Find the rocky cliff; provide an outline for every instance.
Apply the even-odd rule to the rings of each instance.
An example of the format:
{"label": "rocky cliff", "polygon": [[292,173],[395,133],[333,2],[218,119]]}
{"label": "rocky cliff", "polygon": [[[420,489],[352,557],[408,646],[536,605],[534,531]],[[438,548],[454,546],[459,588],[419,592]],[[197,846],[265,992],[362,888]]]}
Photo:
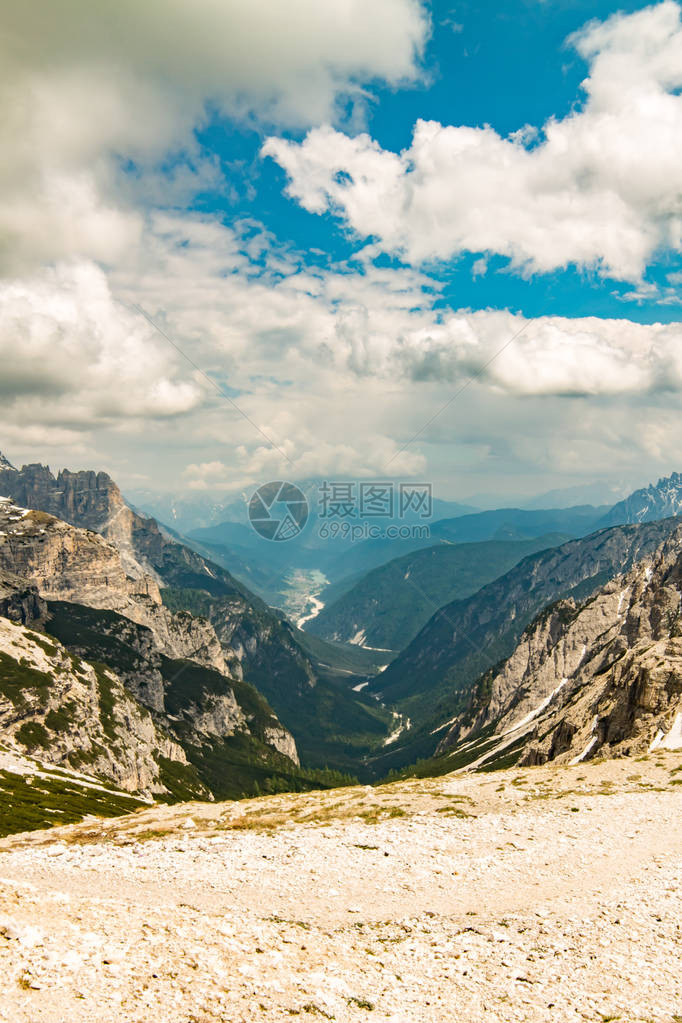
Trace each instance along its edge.
{"label": "rocky cliff", "polygon": [[156,725],[151,714],[128,693],[115,673],[102,665],[93,665],[73,655],[54,639],[0,617],[0,731],[4,743],[22,751],[39,755],[43,762],[80,769],[112,782],[120,789],[148,794],[169,795],[169,787],[163,782],[167,766],[174,765],[170,773],[176,778],[183,776],[187,790],[205,798],[209,793],[189,766],[183,749]]}
{"label": "rocky cliff", "polygon": [[412,721],[412,727],[384,753],[380,764],[387,770],[433,755],[447,730],[468,713],[479,678],[513,653],[526,627],[548,605],[559,599],[572,598],[580,602],[618,574],[653,556],[662,543],[679,529],[679,519],[670,519],[643,524],[614,527],[523,559],[515,568],[465,600],[456,601],[440,609],[399,657],[367,688],[393,704]]}
{"label": "rocky cliff", "polygon": [[584,603],[564,599],[545,609],[525,631],[511,657],[480,680],[468,712],[451,725],[438,750],[469,749],[474,763],[490,765],[511,755],[521,764],[580,761],[598,756],[642,753],[653,747],[682,748],[682,525],[649,557],[625,574],[617,576]]}
{"label": "rocky cliff", "polygon": [[150,576],[129,577],[126,573],[117,547],[93,531],[74,527],[44,512],[20,508],[5,498],[0,498],[0,570],[16,575],[37,588],[43,598],[72,601],[98,608],[114,610],[150,628],[160,649],[171,657],[189,657],[225,672],[226,659],[215,632],[208,622],[196,619],[185,612],[175,616],[163,605],[158,585]]}
{"label": "rocky cliff", "polygon": [[[0,609],[19,622],[39,621],[75,654],[113,669],[119,689],[124,682],[129,694],[126,699],[139,703],[143,721],[151,721],[167,735],[190,752],[199,768],[218,756],[222,767],[208,770],[206,786],[198,783],[200,791],[236,795],[249,790],[249,761],[257,765],[256,776],[266,778],[268,768],[282,774],[299,764],[295,741],[260,695],[228,671],[228,660],[240,667],[237,654],[226,655],[211,623],[184,610],[171,611],[162,603],[159,588],[149,575],[132,579],[125,573],[117,548],[97,533],[72,526],[44,512],[19,508],[6,499],[0,501]],[[146,744],[139,740],[143,758],[150,755],[154,735]],[[234,748],[238,738],[242,750],[235,765]],[[151,786],[151,779],[139,771],[139,777]],[[117,688],[112,698],[118,706],[120,693]],[[97,766],[96,773],[112,774]]]}
{"label": "rocky cliff", "polygon": [[236,791],[231,775],[236,764],[249,756],[258,769],[283,774],[299,761],[293,737],[281,724],[263,697],[248,684],[194,661],[170,658],[159,650],[151,630],[112,611],[95,609],[72,603],[49,601],[43,625],[46,631],[78,655],[91,661],[112,666],[128,691],[142,704],[151,710],[155,721],[185,749],[203,779],[211,761],[217,758],[223,762],[225,776],[221,778],[212,771],[206,779],[217,795],[234,795]]}

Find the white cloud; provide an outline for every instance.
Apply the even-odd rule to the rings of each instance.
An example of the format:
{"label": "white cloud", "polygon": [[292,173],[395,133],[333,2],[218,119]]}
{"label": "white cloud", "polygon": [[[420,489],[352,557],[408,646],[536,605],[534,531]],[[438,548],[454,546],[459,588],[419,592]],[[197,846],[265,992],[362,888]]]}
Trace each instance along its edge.
{"label": "white cloud", "polygon": [[[362,93],[362,86],[378,78],[394,85],[418,75],[418,62],[429,27],[420,0],[333,0],[324,4],[309,0],[145,0],[144,4],[127,0],[69,1],[59,4],[3,4],[0,37],[0,127],[4,141],[0,183],[0,273],[25,273],[38,264],[71,257],[114,263],[143,230],[143,221],[131,198],[132,180],[121,175],[118,161],[134,160],[148,169],[168,155],[186,162],[161,194],[197,185],[216,172],[201,159],[191,131],[206,120],[208,108],[230,115],[305,126],[333,118],[340,97]],[[149,196],[150,182],[147,176],[139,184],[137,199]]]}
{"label": "white cloud", "polygon": [[26,427],[49,424],[69,430],[90,430],[95,424],[134,419],[152,419],[183,415],[203,401],[202,387],[158,339],[142,317],[131,314],[112,298],[104,273],[92,263],[60,267],[35,277],[0,284],[0,359],[3,369],[0,386],[5,414],[12,422],[21,421]]}
{"label": "white cloud", "polygon": [[282,166],[289,177],[288,193],[312,213],[334,212],[361,238],[376,238],[375,249],[399,254],[412,263],[449,259],[464,251],[502,254],[523,272],[547,272],[573,263],[623,280],[638,280],[658,249],[682,250],[682,33],[679,4],[667,0],[631,15],[615,15],[603,24],[591,23],[571,41],[590,63],[590,75],[584,82],[585,104],[561,120],[550,119],[534,142],[534,128],[503,138],[489,126],[478,128],[450,126],[433,121],[417,121],[411,146],[400,155],[383,149],[365,133],[352,138],[327,126],[312,129],[300,144],[272,136],[262,149]]}
{"label": "white cloud", "polygon": [[[664,462],[682,443],[673,405],[681,388],[680,327],[540,317],[497,358],[492,358],[522,322],[508,313],[437,310],[438,282],[415,269],[377,269],[370,256],[382,246],[430,255],[451,246],[450,212],[459,210],[449,177],[454,146],[468,217],[475,208],[467,187],[511,201],[485,215],[512,257],[535,268],[566,258],[621,260],[632,268],[647,255],[652,163],[664,105],[674,149],[679,96],[665,94],[677,71],[668,54],[674,5],[646,13],[633,41],[617,35],[627,18],[584,34],[595,46],[586,111],[548,128],[545,142],[526,131],[513,142],[491,133],[426,125],[407,156],[383,152],[369,140],[323,129],[310,133],[303,147],[277,150],[298,163],[291,172],[313,210],[328,209],[330,175],[345,170],[358,176],[352,186],[338,182],[340,211],[362,235],[371,220],[379,245],[351,265],[315,268],[253,223],[224,227],[218,220],[174,212],[151,212],[161,194],[167,206],[181,206],[198,188],[222,188],[219,165],[191,143],[208,101],[226,112],[307,124],[333,116],[336,98],[379,76],[392,84],[416,74],[416,57],[427,30],[422,7],[412,0],[275,2],[75,3],[3,10],[0,114],[6,145],[0,176],[0,343],[3,446],[11,457],[44,460],[50,447],[73,466],[104,466],[124,481],[141,476],[185,488],[246,487],[270,477],[435,475],[463,497],[476,473],[536,474],[622,471],[632,457]],[[605,56],[632,50],[640,37],[655,41],[654,24],[660,28],[658,49],[637,56],[639,96],[653,83],[647,139],[608,93]],[[625,135],[613,177],[619,203],[594,198],[607,173],[590,151],[596,116],[608,140],[627,128],[647,159],[634,192],[621,172],[632,155]],[[132,309],[139,302],[277,445],[275,449]],[[400,450],[473,373],[475,382],[404,451]],[[665,188],[650,235],[655,240],[673,225]],[[576,152],[564,160],[560,188],[552,147],[563,131]],[[138,175],[120,175],[118,157],[136,160]],[[664,168],[663,183],[679,181],[678,163]],[[461,229],[467,238],[481,228],[472,218]],[[176,161],[171,178],[161,169],[168,154]],[[504,185],[494,159],[508,160]]]}
{"label": "white cloud", "polygon": [[[587,318],[539,317],[510,344],[506,342],[523,327],[523,319],[504,311],[451,311],[437,308],[438,286],[426,275],[410,269],[381,269],[369,264],[360,272],[302,267],[295,252],[278,247],[251,223],[238,230],[200,216],[157,214],[128,261],[106,277],[94,264],[62,267],[0,288],[0,358],[4,364],[5,421],[34,431],[61,430],[66,449],[75,450],[78,434],[128,450],[134,438],[144,437],[145,446],[167,448],[149,468],[149,474],[178,473],[189,464],[186,485],[196,488],[247,486],[266,477],[421,475],[441,459],[495,461],[497,422],[515,408],[517,461],[528,456],[521,439],[553,431],[541,420],[549,406],[536,405],[526,432],[518,404],[560,398],[565,404],[586,395],[599,402],[664,401],[682,391],[682,326]],[[411,446],[397,453],[465,383],[468,390]],[[134,311],[135,303],[147,311],[192,360],[188,362]],[[201,367],[235,401],[237,409],[197,376],[191,363]],[[603,438],[606,447],[619,443],[615,436]]]}

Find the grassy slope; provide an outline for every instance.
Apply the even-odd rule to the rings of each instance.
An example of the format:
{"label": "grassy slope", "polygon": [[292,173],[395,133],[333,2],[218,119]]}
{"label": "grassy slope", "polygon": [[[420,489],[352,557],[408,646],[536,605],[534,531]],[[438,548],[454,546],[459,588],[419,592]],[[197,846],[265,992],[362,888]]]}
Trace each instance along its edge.
{"label": "grassy slope", "polygon": [[0,769],[0,837],[10,834],[76,822],[91,814],[106,817],[113,817],[129,813],[138,808],[147,805],[133,795],[124,793],[101,782],[101,788],[90,788],[77,774],[55,768],[48,769],[36,764],[36,773],[25,774],[7,769]]}
{"label": "grassy slope", "polygon": [[[159,670],[164,680],[166,710],[175,720],[169,724],[186,751],[193,770],[182,769],[168,761],[163,765],[162,778],[176,798],[191,798],[192,775],[202,780],[218,798],[236,798],[262,791],[296,790],[336,783],[340,780],[327,773],[299,768],[264,741],[265,728],[278,724],[265,698],[250,683],[227,679],[217,671],[186,660],[175,660],[158,654],[151,663],[127,639],[126,633],[146,630],[111,611],[103,611],[65,602],[51,602],[48,630],[65,645],[90,660],[105,663],[123,677],[139,671]],[[224,739],[207,740],[197,743],[186,711],[208,694],[223,695],[231,690],[248,719],[250,735],[237,733]],[[326,768],[326,761],[322,758],[314,767]],[[157,717],[158,722],[168,728],[169,723]]]}

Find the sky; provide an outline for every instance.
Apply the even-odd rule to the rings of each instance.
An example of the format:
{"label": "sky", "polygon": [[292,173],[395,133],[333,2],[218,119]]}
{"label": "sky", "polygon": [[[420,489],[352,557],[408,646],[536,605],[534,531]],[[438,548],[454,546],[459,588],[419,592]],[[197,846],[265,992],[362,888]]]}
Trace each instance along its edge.
{"label": "sky", "polygon": [[682,353],[682,9],[672,0],[656,4],[520,0],[495,5],[408,0],[162,0],[29,2],[0,12],[0,117],[5,144],[0,172],[0,449],[13,461],[108,470],[126,490],[209,495],[248,492],[271,479],[415,479],[432,481],[437,496],[458,500],[481,494],[503,500],[596,483],[617,494],[680,468]]}

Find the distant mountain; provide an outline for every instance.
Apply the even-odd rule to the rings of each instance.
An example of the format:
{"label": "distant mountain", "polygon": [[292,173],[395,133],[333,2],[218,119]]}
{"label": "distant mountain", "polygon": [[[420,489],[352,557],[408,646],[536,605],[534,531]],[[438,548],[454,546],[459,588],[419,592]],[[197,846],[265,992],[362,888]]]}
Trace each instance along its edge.
{"label": "distant mountain", "polygon": [[511,568],[527,555],[561,544],[569,538],[561,534],[550,534],[536,539],[521,541],[489,541],[460,544],[443,543],[413,552],[372,570],[335,602],[327,606],[307,624],[306,631],[332,641],[349,643],[392,652],[388,659],[409,643],[438,608],[456,599],[467,597]]}
{"label": "distant mountain", "polygon": [[[213,491],[186,491],[179,493],[163,493],[133,488],[125,492],[132,505],[184,535],[196,535],[200,540],[199,530],[213,531],[211,536],[207,533],[204,538],[217,543],[230,543],[232,538],[229,534],[229,525],[245,526],[252,532],[248,518],[248,505],[253,492],[257,489],[255,483],[249,492],[229,496]],[[452,517],[477,511],[477,505],[447,500],[435,497],[433,501],[433,518]],[[310,496],[311,525],[315,522],[317,514],[317,498],[323,481],[319,480],[297,481],[302,490]],[[306,544],[306,537],[301,537],[302,546]],[[257,535],[253,533],[253,539],[258,540]],[[308,528],[306,534],[314,531]]]}
{"label": "distant mountain", "polygon": [[589,504],[599,506],[611,505],[622,497],[627,491],[626,487],[608,484],[599,480],[589,484],[584,484],[550,490],[532,498],[521,501],[522,508],[535,509],[565,508],[571,506]]}
{"label": "distant mountain", "polygon": [[584,536],[594,530],[608,508],[587,505],[564,509],[546,509],[534,510],[515,508],[505,508],[437,520],[429,522],[429,536],[404,539],[371,539],[353,544],[347,544],[343,551],[329,560],[324,571],[330,580],[335,581],[365,573],[412,551],[429,547],[438,542],[467,543],[491,540],[527,540],[551,533],[557,533],[572,537]]}
{"label": "distant mountain", "polygon": [[[272,605],[279,606],[288,575],[294,570],[316,570],[322,572],[333,582],[349,574],[346,567],[348,559],[358,563],[357,572],[366,571],[412,549],[429,546],[429,537],[403,541],[380,541],[363,543],[349,539],[341,529],[319,536],[320,526],[329,524],[318,515],[314,487],[311,492],[309,517],[305,528],[300,535],[285,543],[273,543],[258,535],[249,523],[245,506],[237,519],[230,519],[208,527],[190,530],[186,540],[194,549],[206,552],[220,563],[229,565],[232,571],[250,587]],[[449,521],[476,510],[472,507],[434,498],[432,519],[426,525],[446,515]],[[420,522],[414,512],[403,518],[396,516],[368,521],[384,531],[391,526],[397,527]],[[336,520],[334,526],[351,525],[351,520]],[[380,552],[377,560],[373,553],[375,548]],[[355,519],[352,524],[357,526],[361,520]]]}
{"label": "distant mountain", "polygon": [[662,478],[656,484],[637,490],[624,500],[617,503],[601,521],[601,525],[606,526],[629,523],[648,522],[682,514],[682,474],[675,472],[668,477]]}
{"label": "distant mountain", "polygon": [[402,766],[420,757],[433,755],[447,722],[454,723],[469,709],[479,678],[512,653],[526,627],[547,605],[563,597],[581,601],[617,575],[654,554],[659,546],[680,527],[676,518],[663,521],[608,529],[526,558],[504,575],[487,585],[469,598],[448,604],[437,612],[410,644],[379,677],[369,683],[368,691],[390,702],[411,719],[412,727],[382,754],[381,762],[388,767]]}
{"label": "distant mountain", "polygon": [[153,517],[184,535],[195,529],[210,527],[227,520],[246,524],[248,496],[244,494],[227,499],[224,493],[208,491],[186,491],[175,494],[133,488],[126,491],[126,499],[136,510]]}
{"label": "distant mountain", "polygon": [[617,576],[586,601],[561,600],[548,607],[528,626],[510,659],[479,680],[467,713],[447,726],[437,752],[484,767],[584,761],[595,757],[645,753],[651,748],[682,749],[682,523],[650,557],[640,562],[626,574]]}

